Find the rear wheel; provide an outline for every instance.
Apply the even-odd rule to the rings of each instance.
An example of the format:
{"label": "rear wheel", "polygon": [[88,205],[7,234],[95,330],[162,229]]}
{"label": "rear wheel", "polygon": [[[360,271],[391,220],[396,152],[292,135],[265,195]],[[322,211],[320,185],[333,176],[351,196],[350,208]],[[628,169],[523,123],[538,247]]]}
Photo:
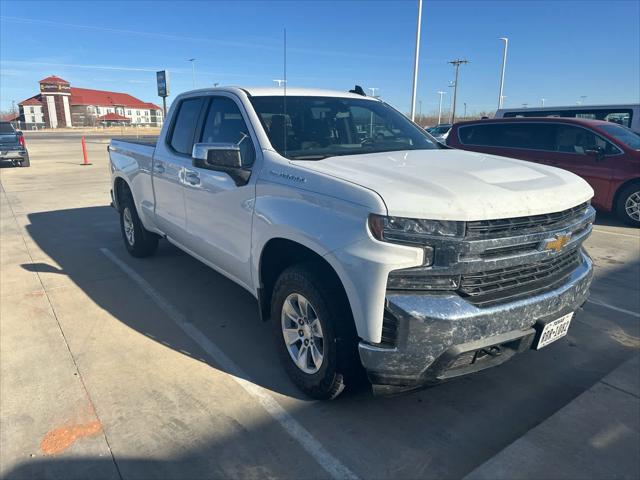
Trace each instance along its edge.
{"label": "rear wheel", "polygon": [[640,183],[633,183],[623,188],[617,196],[616,207],[616,213],[621,220],[628,224],[636,227],[640,227]]}
{"label": "rear wheel", "polygon": [[123,195],[120,212],[120,221],[121,231],[125,246],[128,252],[135,257],[145,257],[153,255],[157,248],[159,239],[157,235],[145,229],[138,216],[133,199],[130,192],[126,191]]}
{"label": "rear wheel", "polygon": [[30,160],[28,155],[27,155],[20,161],[19,166],[22,167],[30,167]]}
{"label": "rear wheel", "polygon": [[331,285],[328,279],[317,273],[318,269],[311,264],[291,266],[281,274],[275,285],[271,309],[271,318],[280,355],[286,371],[298,388],[311,397],[323,400],[335,398],[343,391],[347,383],[353,378],[357,365],[355,330],[350,310],[342,299],[343,295],[338,286]]}

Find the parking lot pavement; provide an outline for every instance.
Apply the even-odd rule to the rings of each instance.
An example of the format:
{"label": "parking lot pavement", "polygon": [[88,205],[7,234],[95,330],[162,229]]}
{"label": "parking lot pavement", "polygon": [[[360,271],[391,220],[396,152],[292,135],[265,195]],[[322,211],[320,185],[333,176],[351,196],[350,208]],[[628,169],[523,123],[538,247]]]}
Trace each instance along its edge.
{"label": "parking lot pavement", "polygon": [[82,167],[79,141],[73,138],[49,140],[27,136],[33,166],[27,169],[0,169],[2,187],[1,264],[1,331],[0,476],[8,478],[144,478],[264,477],[291,478],[323,478],[353,475],[362,478],[462,478],[561,410],[640,350],[640,233],[603,215],[587,245],[597,267],[592,298],[574,320],[567,337],[541,351],[525,353],[497,368],[409,395],[376,399],[364,388],[327,403],[308,400],[294,389],[279,365],[268,325],[259,322],[255,300],[244,290],[163,241],[156,257],[142,260],[129,257],[122,246],[116,212],[110,208],[106,145],[89,143],[90,166]]}

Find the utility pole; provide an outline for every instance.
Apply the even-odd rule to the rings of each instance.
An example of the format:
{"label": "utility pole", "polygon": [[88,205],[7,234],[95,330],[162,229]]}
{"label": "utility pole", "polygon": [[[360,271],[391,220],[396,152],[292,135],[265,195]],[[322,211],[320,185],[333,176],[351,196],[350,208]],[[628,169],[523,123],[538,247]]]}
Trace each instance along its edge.
{"label": "utility pole", "polygon": [[422,0],[418,0],[418,15],[417,19],[416,42],[415,46],[414,69],[413,86],[412,90],[411,109],[411,120],[414,121],[415,119],[416,101],[416,96],[418,76],[419,57],[420,39],[421,28],[422,10]]}
{"label": "utility pole", "polygon": [[192,58],[187,61],[191,62],[192,68],[192,77],[193,89],[197,88],[196,87],[196,81],[195,64],[196,58]]}
{"label": "utility pole", "polygon": [[503,37],[499,39],[504,42],[502,67],[501,72],[499,91],[498,109],[502,108],[503,102],[503,98],[504,81],[506,66],[507,55],[508,43],[508,38]]}
{"label": "utility pole", "polygon": [[442,106],[443,95],[447,94],[446,93],[445,91],[439,91],[437,92],[439,95],[439,103],[438,122],[438,126],[441,122]]}
{"label": "utility pole", "polygon": [[453,124],[455,120],[456,105],[457,99],[457,94],[459,75],[459,69],[460,65],[469,63],[469,61],[465,59],[465,60],[458,59],[447,62],[455,66],[455,70],[454,91],[452,108],[451,117],[451,122],[449,122]]}

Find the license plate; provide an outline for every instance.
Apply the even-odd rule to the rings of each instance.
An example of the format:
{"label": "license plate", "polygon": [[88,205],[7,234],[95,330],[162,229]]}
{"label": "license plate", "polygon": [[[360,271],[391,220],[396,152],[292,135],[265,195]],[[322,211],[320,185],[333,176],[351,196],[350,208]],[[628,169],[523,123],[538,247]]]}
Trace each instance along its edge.
{"label": "license plate", "polygon": [[539,340],[535,348],[537,350],[542,348],[559,339],[567,334],[574,313],[572,312],[546,324],[543,329],[540,335]]}

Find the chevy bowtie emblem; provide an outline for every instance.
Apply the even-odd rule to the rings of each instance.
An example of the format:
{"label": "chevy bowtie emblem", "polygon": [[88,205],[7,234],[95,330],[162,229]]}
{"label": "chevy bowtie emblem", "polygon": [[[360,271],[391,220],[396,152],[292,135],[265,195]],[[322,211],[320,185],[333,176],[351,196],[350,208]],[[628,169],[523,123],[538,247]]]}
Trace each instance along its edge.
{"label": "chevy bowtie emblem", "polygon": [[542,250],[553,250],[558,252],[570,241],[571,237],[571,233],[564,233],[562,234],[556,234],[554,238],[545,240],[542,245]]}

